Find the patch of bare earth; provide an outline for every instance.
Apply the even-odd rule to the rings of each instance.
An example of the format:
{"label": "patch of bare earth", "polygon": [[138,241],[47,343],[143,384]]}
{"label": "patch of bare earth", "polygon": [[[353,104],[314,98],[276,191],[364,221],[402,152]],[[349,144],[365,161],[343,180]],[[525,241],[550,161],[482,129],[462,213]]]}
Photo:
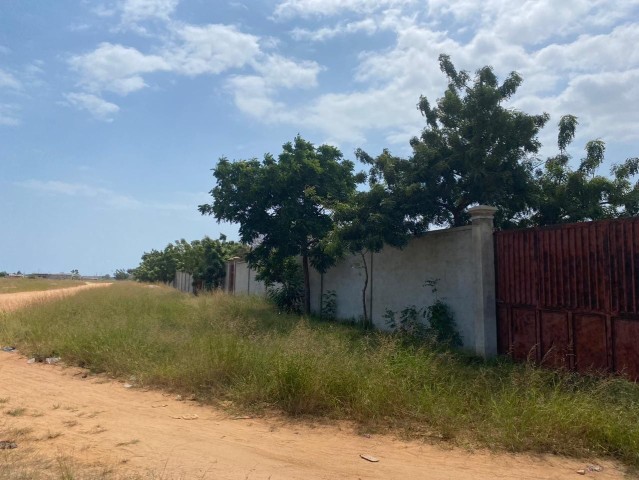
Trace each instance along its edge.
{"label": "patch of bare earth", "polygon": [[[92,375],[83,370],[59,365],[27,364],[27,359],[15,352],[0,352],[0,447],[15,444],[18,448],[0,448],[0,479],[129,479],[133,478],[172,479],[421,479],[580,479],[579,469],[587,477],[607,480],[624,478],[622,467],[610,461],[579,460],[547,455],[539,456],[467,451],[416,442],[407,442],[385,435],[361,436],[344,424],[321,426],[278,418],[236,417],[224,411],[156,391],[144,391],[123,383]],[[57,290],[0,295],[0,311],[19,308],[33,302],[52,300],[89,288],[99,288],[109,284],[89,284],[85,286]],[[589,471],[588,464],[603,467],[601,471]]]}
{"label": "patch of bare earth", "polygon": [[[19,458],[37,458],[42,467],[51,470],[81,466],[99,473],[88,478],[134,478],[193,479],[433,479],[570,479],[581,478],[577,471],[591,463],[604,467],[601,472],[585,471],[585,477],[603,480],[625,478],[621,468],[610,461],[578,460],[547,455],[541,456],[498,454],[487,452],[470,452],[416,442],[402,441],[390,436],[360,436],[349,427],[304,424],[283,419],[234,417],[227,412],[159,392],[128,388],[122,383],[91,375],[80,369],[44,364],[27,364],[25,358],[16,353],[0,353],[0,436],[0,440],[15,441],[19,448],[0,451],[0,478],[21,478],[16,476],[2,477],[2,468]],[[363,459],[361,455],[373,457],[374,463]]]}
{"label": "patch of bare earth", "polygon": [[61,298],[66,296],[73,295],[83,290],[95,288],[102,288],[110,285],[110,283],[86,283],[88,284],[73,287],[42,291],[35,291],[12,293],[0,294],[0,311],[12,311],[18,309],[33,303],[48,301]]}

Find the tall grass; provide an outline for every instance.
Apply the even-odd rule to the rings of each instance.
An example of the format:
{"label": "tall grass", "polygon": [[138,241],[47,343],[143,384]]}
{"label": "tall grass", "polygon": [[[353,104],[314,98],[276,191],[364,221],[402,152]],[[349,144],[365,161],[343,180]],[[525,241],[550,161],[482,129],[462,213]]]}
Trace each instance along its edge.
{"label": "tall grass", "polygon": [[0,342],[16,344],[24,353],[41,356],[59,355],[67,362],[117,376],[135,376],[139,383],[196,395],[203,401],[230,400],[247,409],[275,408],[292,415],[308,414],[355,421],[370,428],[388,427],[417,436],[447,439],[459,443],[518,451],[548,452],[577,455],[607,455],[639,467],[639,386],[616,378],[601,379],[542,370],[530,365],[516,365],[504,360],[486,362],[464,355],[407,345],[387,334],[364,332],[353,327],[277,314],[267,303],[256,297],[233,297],[220,294],[192,298],[166,288],[150,288],[125,282],[106,289],[89,290],[58,302],[40,305],[0,317]]}

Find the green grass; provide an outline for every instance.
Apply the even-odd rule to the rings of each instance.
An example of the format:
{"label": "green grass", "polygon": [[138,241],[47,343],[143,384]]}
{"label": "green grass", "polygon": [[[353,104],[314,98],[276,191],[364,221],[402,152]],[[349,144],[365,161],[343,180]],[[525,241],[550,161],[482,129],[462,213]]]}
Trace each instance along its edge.
{"label": "green grass", "polygon": [[76,280],[55,280],[39,278],[30,278],[26,277],[20,278],[10,278],[2,277],[0,280],[0,294],[11,293],[35,291],[39,291],[65,288],[77,286],[86,284],[84,281]]}
{"label": "green grass", "polygon": [[125,378],[135,374],[136,383],[194,395],[206,403],[229,399],[238,407],[251,410],[276,409],[291,415],[308,415],[353,420],[368,429],[381,428],[428,439],[445,439],[457,444],[518,451],[544,452],[583,456],[600,455],[616,458],[635,468],[639,466],[639,386],[615,377],[604,379],[541,370],[530,365],[515,365],[503,359],[487,362],[465,355],[407,346],[390,335],[366,332],[348,326],[277,314],[267,303],[257,298],[210,295],[193,298],[163,287],[150,288],[126,282],[106,289],[89,290],[72,297],[0,316],[0,342],[18,346],[23,353],[33,356],[60,356],[67,362]]}

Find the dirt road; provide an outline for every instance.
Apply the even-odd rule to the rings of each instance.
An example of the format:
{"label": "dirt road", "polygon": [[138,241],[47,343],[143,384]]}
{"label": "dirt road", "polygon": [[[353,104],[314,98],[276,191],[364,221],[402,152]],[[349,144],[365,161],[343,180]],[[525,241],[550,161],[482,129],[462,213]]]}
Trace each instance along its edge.
{"label": "dirt road", "polygon": [[11,311],[35,302],[47,301],[71,295],[83,290],[94,288],[108,287],[111,283],[87,283],[87,284],[74,287],[50,290],[42,291],[36,291],[0,294],[0,311]]}
{"label": "dirt road", "polygon": [[[233,417],[231,413],[179,399],[172,395],[154,391],[143,391],[103,377],[89,375],[83,370],[56,365],[30,364],[18,353],[0,352],[0,441],[15,441],[18,449],[0,450],[0,478],[15,478],[15,470],[19,467],[23,478],[33,478],[22,468],[38,470],[67,467],[68,456],[74,466],[82,469],[92,466],[113,471],[117,478],[128,478],[135,473],[165,479],[430,479],[569,479],[582,478],[576,472],[590,464],[603,465],[602,472],[586,472],[585,476],[602,480],[624,478],[621,469],[611,462],[600,462],[595,459],[579,460],[548,456],[509,455],[467,451],[398,440],[389,436],[359,436],[348,425],[320,426],[278,418],[255,419]],[[35,301],[48,300],[108,284],[90,284],[85,286],[41,292],[30,292],[0,295],[0,310],[15,309]],[[368,455],[380,460],[375,463],[362,459],[360,455]]]}
{"label": "dirt road", "polygon": [[[126,387],[123,383],[108,380],[100,376],[88,376],[80,369],[42,364],[29,364],[18,353],[1,353],[0,358],[0,436],[18,432],[18,449],[1,451],[5,460],[18,451],[53,457],[62,453],[72,456],[83,465],[96,464],[114,466],[116,471],[141,474],[154,473],[154,478],[211,479],[465,479],[570,479],[583,478],[575,472],[593,462],[604,466],[603,472],[587,472],[585,476],[602,480],[624,478],[621,472],[614,464],[590,459],[582,461],[557,457],[476,453],[398,440],[388,436],[360,436],[346,426],[314,426],[277,418],[262,419],[234,418],[224,411],[177,399],[172,395]],[[363,453],[379,458],[374,464],[359,457]]]}

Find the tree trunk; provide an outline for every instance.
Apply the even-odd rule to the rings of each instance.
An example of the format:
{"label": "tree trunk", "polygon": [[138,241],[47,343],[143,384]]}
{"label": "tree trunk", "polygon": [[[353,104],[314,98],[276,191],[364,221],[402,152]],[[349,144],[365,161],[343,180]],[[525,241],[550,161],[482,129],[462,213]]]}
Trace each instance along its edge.
{"label": "tree trunk", "polygon": [[310,281],[309,264],[308,255],[304,253],[303,257],[303,264],[304,286],[304,313],[308,315],[310,312],[310,302],[311,298],[310,287]]}
{"label": "tree trunk", "polygon": [[363,263],[365,278],[364,285],[362,291],[363,318],[363,323],[364,327],[368,328],[369,324],[368,317],[366,302],[366,292],[369,278],[367,265],[364,251],[360,253]]}

